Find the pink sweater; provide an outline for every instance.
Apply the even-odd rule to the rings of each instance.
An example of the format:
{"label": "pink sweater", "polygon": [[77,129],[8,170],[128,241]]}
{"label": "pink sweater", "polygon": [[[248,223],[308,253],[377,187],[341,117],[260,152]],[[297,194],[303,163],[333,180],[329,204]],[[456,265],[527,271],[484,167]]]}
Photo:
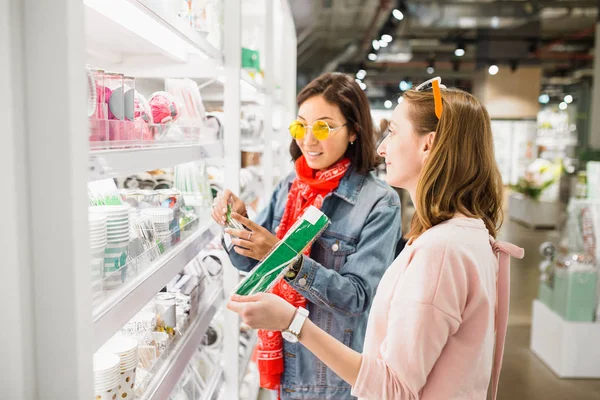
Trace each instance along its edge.
{"label": "pink sweater", "polygon": [[[352,394],[360,398],[378,400],[409,400],[486,399],[494,363],[493,392],[495,396],[502,358],[508,315],[509,254],[522,258],[523,250],[507,243],[497,242],[491,238],[482,220],[458,217],[429,229],[403,251],[388,270],[382,279],[373,302],[364,345],[362,365]],[[499,329],[495,335],[495,321]]]}

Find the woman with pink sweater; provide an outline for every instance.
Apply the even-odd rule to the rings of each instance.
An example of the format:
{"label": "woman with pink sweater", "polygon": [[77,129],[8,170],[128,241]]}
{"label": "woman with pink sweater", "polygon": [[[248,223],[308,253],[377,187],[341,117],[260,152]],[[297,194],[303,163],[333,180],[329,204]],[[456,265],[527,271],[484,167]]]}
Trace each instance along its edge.
{"label": "woman with pink sweater", "polygon": [[[485,107],[472,95],[457,89],[447,89],[440,84],[440,78],[435,78],[404,94],[404,100],[394,111],[388,135],[379,148],[379,154],[386,159],[388,184],[408,190],[416,208],[407,245],[384,275],[373,301],[362,354],[343,345],[308,320],[306,310],[295,308],[277,296],[265,294],[246,297],[234,296],[228,306],[251,327],[283,332],[284,339],[301,343],[354,388],[351,393],[359,398],[378,400],[409,400],[485,399],[492,381],[492,398],[496,397],[508,318],[509,286],[509,256],[523,257],[523,250],[513,245],[494,240],[501,222],[502,180],[495,161],[490,119]],[[297,392],[295,398],[304,399],[303,393]]]}

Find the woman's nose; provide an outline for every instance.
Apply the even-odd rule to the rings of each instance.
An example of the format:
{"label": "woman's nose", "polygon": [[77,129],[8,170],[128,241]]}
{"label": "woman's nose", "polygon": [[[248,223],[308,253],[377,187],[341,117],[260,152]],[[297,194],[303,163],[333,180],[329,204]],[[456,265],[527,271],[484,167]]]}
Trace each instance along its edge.
{"label": "woman's nose", "polygon": [[378,148],[377,151],[378,155],[381,157],[385,157],[386,153],[386,151],[385,144],[387,140],[387,136],[381,143]]}
{"label": "woman's nose", "polygon": [[317,143],[318,141],[315,137],[312,132],[312,129],[307,129],[303,140],[304,145],[313,145]]}

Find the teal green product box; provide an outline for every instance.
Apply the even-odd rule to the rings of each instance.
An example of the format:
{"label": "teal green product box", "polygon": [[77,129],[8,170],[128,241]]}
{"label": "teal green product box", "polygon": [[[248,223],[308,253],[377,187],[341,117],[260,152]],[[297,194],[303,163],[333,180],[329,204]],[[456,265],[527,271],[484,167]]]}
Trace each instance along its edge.
{"label": "teal green product box", "polygon": [[246,48],[242,48],[242,63],[241,67],[244,69],[251,70],[260,71],[260,56],[258,51]]}
{"label": "teal green product box", "polygon": [[305,212],[302,216],[290,229],[286,235],[237,287],[235,291],[236,294],[246,296],[269,291],[281,277],[285,272],[288,266],[299,257],[310,244],[320,236],[330,223],[328,217],[315,207],[311,206]]}
{"label": "teal green product box", "polygon": [[582,322],[593,322],[597,303],[597,270],[594,268],[583,270],[576,268],[557,268],[555,271],[553,292],[552,299],[552,309],[567,321]]}

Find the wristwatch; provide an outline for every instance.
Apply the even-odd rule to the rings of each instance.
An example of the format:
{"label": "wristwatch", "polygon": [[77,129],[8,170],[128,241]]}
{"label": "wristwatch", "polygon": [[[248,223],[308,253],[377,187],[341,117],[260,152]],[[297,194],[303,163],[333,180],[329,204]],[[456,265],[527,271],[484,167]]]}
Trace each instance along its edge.
{"label": "wristwatch", "polygon": [[301,255],[297,260],[292,263],[288,269],[285,274],[286,279],[291,281],[295,279],[297,275],[300,271],[303,264],[303,258]]}
{"label": "wristwatch", "polygon": [[297,343],[303,326],[305,322],[309,315],[309,311],[302,307],[298,307],[295,315],[293,320],[288,329],[282,331],[282,337],[287,341],[291,343]]}

